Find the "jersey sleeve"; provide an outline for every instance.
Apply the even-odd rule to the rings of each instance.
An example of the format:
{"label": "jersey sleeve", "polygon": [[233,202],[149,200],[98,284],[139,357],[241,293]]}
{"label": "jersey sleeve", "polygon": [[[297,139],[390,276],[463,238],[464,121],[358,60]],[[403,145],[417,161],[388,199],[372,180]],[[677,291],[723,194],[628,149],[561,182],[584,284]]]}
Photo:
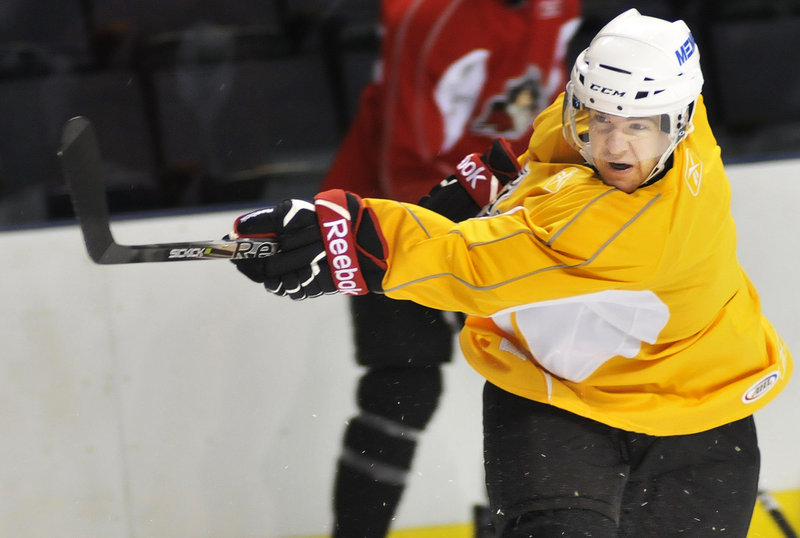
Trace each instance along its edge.
{"label": "jersey sleeve", "polygon": [[631,197],[617,190],[589,186],[556,206],[538,206],[534,203],[517,207],[497,216],[471,219],[458,224],[417,206],[382,200],[371,199],[365,201],[377,214],[389,248],[388,269],[383,282],[385,295],[398,299],[408,299],[438,309],[458,311],[485,317],[519,305],[611,289],[634,288],[652,273],[654,261],[658,260],[656,241],[638,242],[633,231],[649,225],[643,222],[656,199],[648,197]]}

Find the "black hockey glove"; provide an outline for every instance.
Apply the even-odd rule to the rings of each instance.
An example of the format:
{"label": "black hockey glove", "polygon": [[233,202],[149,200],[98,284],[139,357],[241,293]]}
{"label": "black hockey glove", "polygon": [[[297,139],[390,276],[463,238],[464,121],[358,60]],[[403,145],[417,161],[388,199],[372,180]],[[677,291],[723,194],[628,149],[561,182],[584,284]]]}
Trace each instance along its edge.
{"label": "black hockey glove", "polygon": [[373,291],[382,291],[381,285],[386,269],[386,245],[376,217],[370,209],[364,206],[360,197],[336,188],[316,195],[313,203],[305,200],[286,200],[274,206],[248,213],[239,217],[234,223],[234,237],[278,239],[279,252],[267,258],[232,260],[239,270],[253,281],[262,283],[269,292],[296,300],[337,292],[349,295],[361,295]]}
{"label": "black hockey glove", "polygon": [[506,184],[516,179],[520,172],[520,167],[508,141],[502,138],[494,139],[492,146],[482,155],[475,153],[466,156],[457,167],[457,173],[450,176],[435,186],[429,193],[420,200],[419,204],[457,222],[474,217],[487,205],[491,203]]}

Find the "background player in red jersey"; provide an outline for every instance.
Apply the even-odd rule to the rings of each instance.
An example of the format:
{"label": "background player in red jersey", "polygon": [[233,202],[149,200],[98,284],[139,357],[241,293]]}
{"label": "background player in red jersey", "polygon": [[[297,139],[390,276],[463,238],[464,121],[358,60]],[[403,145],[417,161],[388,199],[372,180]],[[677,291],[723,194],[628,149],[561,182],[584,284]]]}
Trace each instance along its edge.
{"label": "background player in red jersey", "polygon": [[[320,189],[341,188],[360,194],[416,203],[440,179],[456,172],[456,166],[467,154],[485,151],[498,136],[508,139],[515,156],[526,150],[533,120],[563,88],[566,81],[565,58],[569,41],[578,28],[581,8],[579,0],[383,0],[381,60],[378,78],[364,89],[358,112]],[[408,301],[393,301],[376,294],[350,298],[357,362],[366,368],[357,388],[358,415],[348,423],[337,468],[334,492],[335,537],[385,537],[401,497],[420,434],[435,411],[442,389],[441,364],[451,359],[453,330],[441,312]],[[504,160],[499,150],[491,160]]]}

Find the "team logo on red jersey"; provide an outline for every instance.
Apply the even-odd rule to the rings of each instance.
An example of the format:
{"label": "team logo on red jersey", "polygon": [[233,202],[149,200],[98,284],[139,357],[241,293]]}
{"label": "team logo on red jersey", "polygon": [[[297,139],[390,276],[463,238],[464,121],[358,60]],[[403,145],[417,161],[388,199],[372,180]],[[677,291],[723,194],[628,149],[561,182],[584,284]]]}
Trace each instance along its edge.
{"label": "team logo on red jersey", "polygon": [[544,19],[562,17],[564,9],[563,0],[541,0],[538,4],[539,18]]}
{"label": "team logo on red jersey", "polygon": [[503,137],[511,139],[516,139],[527,133],[532,125],[533,121],[542,109],[541,71],[537,66],[529,66],[522,76],[510,80],[506,83],[504,93],[489,98],[483,108],[481,113],[471,126],[471,131],[476,134],[493,137]]}

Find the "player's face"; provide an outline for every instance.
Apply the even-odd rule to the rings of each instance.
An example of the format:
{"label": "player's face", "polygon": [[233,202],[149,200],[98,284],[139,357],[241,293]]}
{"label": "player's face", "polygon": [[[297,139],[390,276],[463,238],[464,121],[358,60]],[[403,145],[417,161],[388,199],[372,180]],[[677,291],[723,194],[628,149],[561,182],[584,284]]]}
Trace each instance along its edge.
{"label": "player's face", "polygon": [[660,128],[660,116],[629,118],[589,110],[589,138],[593,160],[603,182],[630,194],[645,181],[668,146],[668,137]]}

